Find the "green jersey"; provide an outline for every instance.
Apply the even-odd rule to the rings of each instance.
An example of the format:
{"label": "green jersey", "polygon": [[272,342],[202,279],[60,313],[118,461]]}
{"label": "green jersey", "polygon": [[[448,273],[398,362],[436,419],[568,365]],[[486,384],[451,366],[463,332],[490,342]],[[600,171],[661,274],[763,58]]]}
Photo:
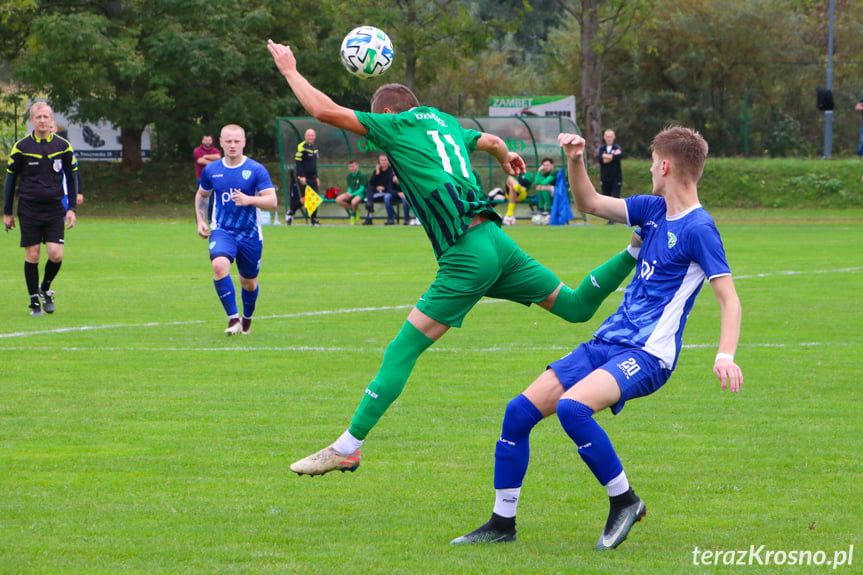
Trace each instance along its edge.
{"label": "green jersey", "polygon": [[533,185],[534,181],[534,174],[526,171],[526,172],[517,176],[516,179],[520,185],[524,187],[526,193],[530,191]]}
{"label": "green jersey", "polygon": [[534,180],[534,186],[540,186],[547,185],[554,186],[556,182],[556,172],[552,171],[545,175],[538,171]]}
{"label": "green jersey", "polygon": [[474,151],[481,134],[477,131],[463,128],[454,117],[431,107],[418,107],[399,114],[376,114],[356,112],[359,121],[369,130],[368,139],[387,155],[411,207],[423,225],[438,258],[463,235],[476,215],[483,214],[499,225],[500,218],[486,197],[481,193],[472,171],[469,154]]}
{"label": "green jersey", "polygon": [[346,178],[347,192],[352,193],[363,190],[366,186],[368,180],[364,173],[360,170],[355,173],[351,173],[349,172]]}

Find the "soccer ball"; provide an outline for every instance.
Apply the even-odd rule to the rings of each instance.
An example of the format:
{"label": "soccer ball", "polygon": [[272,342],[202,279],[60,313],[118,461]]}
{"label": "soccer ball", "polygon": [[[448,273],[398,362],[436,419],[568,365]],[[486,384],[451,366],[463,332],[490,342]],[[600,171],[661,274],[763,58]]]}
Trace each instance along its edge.
{"label": "soccer ball", "polygon": [[348,33],[342,42],[340,52],[342,61],[346,68],[353,74],[363,78],[378,76],[387,71],[393,62],[394,52],[391,40],[383,31],[371,26],[361,26]]}

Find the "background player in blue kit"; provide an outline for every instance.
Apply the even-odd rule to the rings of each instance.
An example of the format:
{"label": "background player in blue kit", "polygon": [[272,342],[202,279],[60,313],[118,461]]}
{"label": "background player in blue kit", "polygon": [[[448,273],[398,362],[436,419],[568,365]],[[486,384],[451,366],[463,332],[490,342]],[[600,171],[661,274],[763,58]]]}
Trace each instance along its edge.
{"label": "background player in blue kit", "polygon": [[476,530],[451,542],[457,544],[512,541],[516,540],[515,517],[521,487],[529,462],[529,433],[544,418],[556,412],[565,431],[577,445],[579,454],[609,494],[610,512],[596,550],[612,549],[625,540],[632,525],[646,515],[645,503],[632,491],[621,463],[606,433],[593,418],[593,414],[608,407],[616,415],[628,400],[652,394],[667,381],[675,367],[680,351],[685,323],[704,279],[708,279],[720,305],[721,315],[720,339],[713,370],[724,388],[737,392],[743,381],[741,370],[734,362],[741,324],[741,308],[718,232],[711,217],[700,205],[696,188],[707,156],[707,143],[697,132],[676,126],[657,134],[652,145],[653,196],[643,195],[622,199],[599,195],[589,179],[583,161],[585,140],[576,134],[560,134],[559,142],[566,152],[571,187],[579,210],[613,221],[641,227],[643,242],[636,266],[636,274],[627,287],[621,307],[598,328],[593,338],[550,366],[523,393],[507,404],[501,436],[496,445],[494,483],[497,496],[491,520]]}
{"label": "background player in blue kit", "polygon": [[[278,204],[273,184],[267,170],[259,163],[244,155],[245,132],[239,125],[227,125],[221,130],[220,143],[225,157],[204,167],[195,202],[198,232],[201,237],[209,239],[209,251],[214,274],[214,285],[229,319],[226,335],[249,334],[259,289],[257,279],[260,269],[263,238],[259,208],[274,209]],[[243,317],[240,321],[230,268],[235,259],[242,289]],[[215,192],[215,200],[209,225],[207,221],[208,198]]]}

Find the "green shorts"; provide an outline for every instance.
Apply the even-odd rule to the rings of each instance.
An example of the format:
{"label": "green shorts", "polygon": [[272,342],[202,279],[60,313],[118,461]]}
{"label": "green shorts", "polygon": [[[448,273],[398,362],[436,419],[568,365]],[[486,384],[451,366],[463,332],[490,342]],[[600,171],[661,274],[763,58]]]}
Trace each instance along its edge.
{"label": "green shorts", "polygon": [[365,200],[365,188],[360,188],[356,189],[349,189],[347,192],[351,194],[352,198],[357,196],[364,200]]}
{"label": "green shorts", "polygon": [[550,295],[561,283],[555,274],[528,255],[494,222],[487,221],[469,230],[439,258],[439,268],[434,281],[417,304],[417,308],[432,319],[451,327],[460,327],[465,316],[483,296],[509,300],[526,305],[540,302]]}

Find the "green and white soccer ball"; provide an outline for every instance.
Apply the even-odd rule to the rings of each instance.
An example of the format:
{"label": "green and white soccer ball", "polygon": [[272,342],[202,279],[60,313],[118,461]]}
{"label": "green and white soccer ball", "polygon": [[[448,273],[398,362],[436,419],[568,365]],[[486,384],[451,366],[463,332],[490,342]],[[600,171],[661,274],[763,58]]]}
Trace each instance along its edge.
{"label": "green and white soccer ball", "polygon": [[361,26],[353,30],[346,35],[341,45],[340,53],[343,64],[352,74],[364,78],[379,76],[388,70],[392,64],[394,57],[394,51],[392,41],[384,32],[374,26]]}

